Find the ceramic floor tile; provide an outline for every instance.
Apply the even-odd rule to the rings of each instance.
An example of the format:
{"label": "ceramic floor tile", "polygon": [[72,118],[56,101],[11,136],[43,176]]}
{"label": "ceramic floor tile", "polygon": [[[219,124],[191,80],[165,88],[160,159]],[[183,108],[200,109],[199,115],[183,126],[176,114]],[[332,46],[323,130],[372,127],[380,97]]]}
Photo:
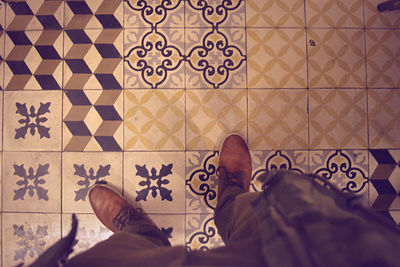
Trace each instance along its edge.
{"label": "ceramic floor tile", "polygon": [[61,202],[61,152],[4,152],[3,183],[3,210],[10,212],[61,212]]}
{"label": "ceramic floor tile", "polygon": [[310,90],[310,149],[317,149],[353,148],[368,148],[367,133],[367,116],[366,89],[333,89],[323,90],[319,90]]}
{"label": "ceramic floor tile", "polygon": [[224,243],[220,236],[217,233],[217,229],[214,222],[213,218],[213,214],[186,214],[186,248],[188,251],[197,250],[208,250],[212,248],[220,247],[224,245]]}
{"label": "ceramic floor tile", "polygon": [[[37,259],[37,257],[53,244],[61,238],[61,214],[37,214],[31,213],[27,214],[21,213],[5,213],[3,216],[2,226],[3,254],[3,266],[16,266],[23,262],[28,265]],[[5,252],[3,249],[7,248]]]}
{"label": "ceramic floor tile", "polygon": [[123,36],[122,29],[101,29],[91,30],[84,29],[80,30],[66,30],[64,36],[64,80],[63,89],[122,89],[123,81],[123,65],[122,61],[123,41]]}
{"label": "ceramic floor tile", "polygon": [[20,90],[24,89],[31,90],[56,90],[61,88],[62,82],[62,74],[63,38],[62,30],[44,30],[42,31],[6,31],[5,36],[5,53],[4,86],[6,90]]}
{"label": "ceramic floor tile", "polygon": [[397,10],[390,12],[384,12],[382,13],[377,10],[377,5],[387,1],[377,0],[366,0],[364,1],[365,11],[365,26],[368,28],[400,28],[400,17]]}
{"label": "ceramic floor tile", "polygon": [[2,15],[3,11],[4,10],[0,9],[0,90],[3,90],[4,86],[4,58],[5,48],[4,50],[5,44],[4,40],[5,36],[5,30],[4,32],[3,27],[4,23],[2,21]]}
{"label": "ceramic floor tile", "polygon": [[217,203],[217,191],[218,179],[216,173],[219,163],[219,156],[217,151],[197,151],[195,152],[186,152],[186,213],[213,213]]}
{"label": "ceramic floor tile", "polygon": [[123,144],[123,94],[121,90],[67,90],[64,92],[63,105],[63,145],[64,151],[121,151]]}
{"label": "ceramic floor tile", "polygon": [[400,195],[399,197],[400,189],[400,150],[377,149],[369,150],[369,170],[371,182],[369,193],[370,199],[370,205],[374,210],[386,212],[390,210],[400,210]]}
{"label": "ceramic floor tile", "polygon": [[129,0],[124,3],[124,24],[125,28],[139,28],[148,27],[146,28],[157,27],[159,28],[164,27],[184,27],[184,9],[185,1],[181,0],[165,1],[158,0],[156,1],[139,1]]}
{"label": "ceramic floor tile", "polygon": [[363,30],[359,29],[308,29],[308,55],[309,77],[309,88],[321,87],[338,88],[348,87],[357,88],[365,88],[365,65],[364,42],[364,35]]}
{"label": "ceramic floor tile", "polygon": [[[74,247],[73,253],[70,256],[70,258],[90,248],[99,242],[103,241],[110,237],[113,233],[101,223],[95,214],[77,214],[78,224],[78,229],[76,239],[79,239],[78,243]],[[62,233],[63,237],[67,236],[71,229],[72,218],[72,214],[62,214]]]}
{"label": "ceramic floor tile", "polygon": [[185,116],[184,112],[185,102],[183,90],[125,90],[125,116],[124,120],[125,126],[125,150],[185,150]]}
{"label": "ceramic floor tile", "polygon": [[249,127],[248,134],[249,145],[250,149],[255,150],[286,149],[308,149],[308,129],[307,106],[307,99],[306,90],[294,89],[289,89],[275,90],[267,89],[265,90],[249,90],[248,110],[248,123]]}
{"label": "ceramic floor tile", "polygon": [[367,60],[368,88],[400,88],[400,77],[398,74],[400,71],[400,51],[399,47],[400,39],[400,29],[395,30],[366,30]]}
{"label": "ceramic floor tile", "polygon": [[368,166],[368,150],[321,150],[319,151],[315,150],[310,152],[310,170],[311,172],[325,177],[340,189],[344,191],[357,193],[362,196],[362,200],[365,205],[368,206],[368,187],[369,183]]}
{"label": "ceramic floor tile", "polygon": [[210,0],[206,1],[188,0],[185,6],[185,27],[207,27],[211,28],[214,27],[245,27],[245,1],[237,0],[230,1],[226,1]]}
{"label": "ceramic floor tile", "polygon": [[[3,168],[3,152],[0,152],[0,215],[3,210],[3,185],[4,181]],[[1,254],[1,246],[0,248],[0,252]],[[1,255],[0,254],[0,259],[1,259]]]}
{"label": "ceramic floor tile", "polygon": [[125,88],[184,88],[185,75],[184,52],[184,28],[155,28],[151,29],[139,28],[137,29],[130,29],[125,31]]}
{"label": "ceramic floor tile", "polygon": [[165,235],[173,246],[178,245],[185,245],[185,215],[183,214],[176,215],[174,214],[162,215],[152,214],[149,215],[154,222]]}
{"label": "ceramic floor tile", "polygon": [[286,1],[278,0],[246,0],[246,27],[304,27],[304,1],[298,0],[284,0]]}
{"label": "ceramic floor tile", "polygon": [[321,1],[313,0],[306,0],[307,24],[308,27],[350,27],[363,28],[363,0],[347,1],[343,0],[335,1],[331,1],[325,0]]}
{"label": "ceramic floor tile", "polygon": [[141,205],[146,213],[174,213],[185,214],[185,156],[184,152],[125,152],[124,157],[124,172],[125,176],[124,183],[124,194],[128,199]]}
{"label": "ceramic floor tile", "polygon": [[257,180],[259,176],[265,174],[274,169],[283,170],[289,170],[300,173],[309,173],[309,153],[307,150],[287,151],[282,151],[278,150],[276,151],[251,151],[252,165],[253,172],[252,177],[252,183],[250,191],[255,191],[257,192],[262,191],[262,183]]}
{"label": "ceramic floor tile", "polygon": [[111,29],[121,29],[123,22],[123,0],[73,0],[65,2],[65,29],[86,29],[93,28],[100,29],[98,28]]}
{"label": "ceramic floor tile", "polygon": [[187,66],[186,79],[186,88],[246,88],[246,36],[244,28],[189,28],[185,30],[185,42]]}
{"label": "ceramic floor tile", "polygon": [[61,117],[62,95],[61,91],[34,92],[22,91],[16,92],[4,92],[4,110],[8,110],[8,116],[4,116],[3,143],[3,151],[60,151],[61,145]]}
{"label": "ceramic floor tile", "polygon": [[122,153],[116,152],[80,152],[64,152],[62,156],[62,211],[68,213],[93,213],[93,211],[88,200],[87,194],[90,186],[92,186],[96,182],[105,181],[111,186],[121,193],[122,189]]}
{"label": "ceramic floor tile", "polygon": [[369,131],[369,148],[400,148],[400,138],[399,134],[400,130],[400,109],[399,105],[400,101],[400,90],[378,89],[372,90],[368,90],[368,109]]}
{"label": "ceramic floor tile", "polygon": [[64,1],[60,0],[51,1],[41,0],[14,1],[7,1],[6,14],[6,30],[11,31],[31,30],[56,29],[61,30],[63,25],[64,5]]}
{"label": "ceramic floor tile", "polygon": [[[3,121],[3,93],[0,89],[0,151],[3,151],[3,128],[4,130]],[[0,67],[1,69],[1,65]]]}
{"label": "ceramic floor tile", "polygon": [[305,29],[247,29],[248,76],[248,88],[307,88],[306,57],[306,52]]}
{"label": "ceramic floor tile", "polygon": [[247,131],[246,121],[247,115],[246,90],[242,89],[223,89],[219,90],[209,89],[207,90],[190,90],[186,91],[186,135],[187,141],[186,148],[189,150],[218,150],[221,143],[228,133],[236,132],[246,139]]}

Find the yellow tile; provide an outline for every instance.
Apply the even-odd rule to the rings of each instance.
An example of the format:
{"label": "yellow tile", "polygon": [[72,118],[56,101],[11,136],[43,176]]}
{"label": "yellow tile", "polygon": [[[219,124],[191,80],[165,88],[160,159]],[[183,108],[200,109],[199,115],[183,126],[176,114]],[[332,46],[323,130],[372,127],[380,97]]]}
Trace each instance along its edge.
{"label": "yellow tile", "polygon": [[304,27],[304,1],[300,0],[285,0],[287,1],[279,0],[246,0],[246,27]]}
{"label": "yellow tile", "polygon": [[363,28],[363,1],[361,0],[348,1],[344,0],[338,0],[334,1],[326,0],[306,0],[307,27],[354,27]]}
{"label": "yellow tile", "polygon": [[235,132],[240,133],[245,139],[247,130],[246,125],[246,91],[243,89],[220,89],[218,90],[211,89],[207,90],[188,90],[186,103],[187,107],[186,118],[187,130],[187,150],[218,150],[221,143],[228,133]]}
{"label": "yellow tile", "polygon": [[351,29],[308,29],[308,40],[309,87],[312,88],[318,87],[341,88],[345,87],[356,88],[365,88],[365,64],[364,41],[364,35],[363,30]]}
{"label": "yellow tile", "polygon": [[247,29],[248,81],[248,88],[306,88],[306,56],[305,31],[302,29]]}
{"label": "yellow tile", "polygon": [[184,102],[184,90],[130,90],[125,92],[125,150],[185,150],[185,125]]}
{"label": "yellow tile", "polygon": [[396,30],[366,30],[367,58],[368,88],[400,88],[400,75],[399,77],[400,69],[400,29]]}
{"label": "yellow tile", "polygon": [[321,90],[310,90],[310,149],[326,149],[349,148],[367,148],[367,134],[366,89],[331,89]]}
{"label": "yellow tile", "polygon": [[387,1],[377,0],[365,0],[364,3],[365,9],[364,7],[365,13],[365,26],[368,28],[400,28],[400,18],[398,10],[386,12],[382,12],[382,13],[377,10],[377,5]]}
{"label": "yellow tile", "polygon": [[249,132],[249,137],[248,137],[250,149],[257,150],[286,149],[308,149],[308,129],[307,106],[307,99],[306,90],[294,89],[285,89],[279,90],[267,89],[265,90],[249,90],[249,112],[248,116]]}
{"label": "yellow tile", "polygon": [[369,131],[369,148],[400,148],[400,105],[399,107],[400,99],[400,90],[378,89],[370,89],[368,92],[368,109]]}

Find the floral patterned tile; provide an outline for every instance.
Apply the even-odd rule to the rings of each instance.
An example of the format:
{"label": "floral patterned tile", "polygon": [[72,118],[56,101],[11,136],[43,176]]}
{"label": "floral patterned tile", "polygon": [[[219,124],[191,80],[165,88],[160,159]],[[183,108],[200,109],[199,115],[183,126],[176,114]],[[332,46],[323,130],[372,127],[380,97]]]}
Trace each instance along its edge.
{"label": "floral patterned tile", "polygon": [[363,1],[361,0],[350,1],[340,0],[336,1],[320,0],[319,1],[313,0],[306,0],[307,24],[308,27],[352,27],[363,28]]}
{"label": "floral patterned tile", "polygon": [[10,212],[61,212],[61,198],[60,194],[61,188],[61,152],[4,152],[3,193],[3,210]]}
{"label": "floral patterned tile", "polygon": [[31,213],[27,214],[23,213],[4,213],[2,223],[3,266],[15,266],[23,262],[28,265],[34,261],[42,253],[49,247],[61,238],[61,214],[39,214]]}
{"label": "floral patterned tile", "polygon": [[94,213],[90,205],[87,194],[90,186],[94,185],[97,182],[105,181],[119,192],[122,192],[122,153],[118,152],[64,152],[62,160],[62,211],[66,213]]}
{"label": "floral patterned tile", "polygon": [[215,225],[213,218],[213,214],[186,214],[186,243],[185,243],[187,251],[198,250],[208,250],[212,248],[220,247],[224,245],[223,241],[217,232],[217,228]]}
{"label": "floral patterned tile", "polygon": [[251,151],[253,173],[252,178],[252,183],[250,191],[257,192],[262,191],[262,183],[258,182],[257,178],[260,175],[264,174],[271,170],[275,169],[284,170],[289,170],[300,173],[309,173],[309,152],[306,150],[286,151],[282,151],[278,150],[276,151]]}
{"label": "floral patterned tile", "polygon": [[124,172],[125,176],[124,183],[124,195],[131,201],[141,206],[146,213],[168,213],[181,214],[185,213],[185,156],[184,152],[124,152]]}
{"label": "floral patterned tile", "polygon": [[125,50],[124,54],[125,82],[125,88],[184,88],[185,76],[184,51],[184,28],[155,28],[151,29],[145,28],[138,28],[136,29],[129,29],[125,30]]}
{"label": "floral patterned tile", "polygon": [[[77,214],[78,224],[78,229],[76,239],[78,239],[78,243],[74,247],[73,253],[69,256],[72,257],[90,248],[99,242],[103,241],[110,237],[113,233],[107,227],[102,224],[95,214]],[[72,214],[62,214],[62,233],[63,237],[67,236],[71,229],[72,218]]]}
{"label": "floral patterned tile", "polygon": [[208,89],[202,90],[186,90],[186,97],[186,148],[189,150],[212,150],[219,149],[220,144],[228,133],[234,132],[238,133],[246,139],[247,131],[247,114],[246,91],[243,89],[222,89],[220,90]]}
{"label": "floral patterned tile", "polygon": [[365,206],[368,206],[368,190],[369,184],[368,161],[368,150],[315,150],[310,152],[310,170],[311,172],[325,177],[340,189],[344,191],[353,192],[361,195]]}
{"label": "floral patterned tile", "polygon": [[125,142],[124,149],[129,151],[134,150],[185,150],[185,107],[184,90],[125,90],[124,134]]}
{"label": "floral patterned tile", "polygon": [[377,10],[377,5],[382,3],[386,1],[378,0],[366,0],[364,1],[365,11],[365,26],[368,28],[400,28],[400,17],[398,14],[397,10],[390,12],[384,12],[382,13]]}
{"label": "floral patterned tile", "polygon": [[367,131],[367,93],[365,89],[340,89],[318,90],[309,90],[310,96],[310,149],[317,149],[352,148],[368,148]]}
{"label": "floral patterned tile", "polygon": [[248,88],[307,88],[306,57],[306,50],[305,29],[271,29],[260,28],[256,29],[247,29],[248,78]]}
{"label": "floral patterned tile", "polygon": [[58,1],[60,0],[52,1],[39,0],[31,1],[16,1],[12,0],[7,2],[6,13],[6,28],[8,31],[29,30],[39,30],[62,29],[64,12],[64,1]]}
{"label": "floral patterned tile", "polygon": [[400,88],[400,77],[398,74],[400,70],[400,53],[399,49],[400,37],[400,29],[392,30],[384,30],[375,29],[371,30],[366,30],[367,62],[368,88]]}
{"label": "floral patterned tile", "polygon": [[190,28],[185,30],[185,43],[187,67],[186,78],[186,88],[246,88],[246,36],[244,28],[216,28],[212,29],[206,28]]}
{"label": "floral patterned tile", "polygon": [[249,91],[248,110],[249,135],[248,137],[250,149],[255,150],[288,149],[308,149],[308,129],[307,106],[307,95],[305,89],[289,89],[275,90],[271,89],[259,90],[254,89]]}
{"label": "floral patterned tile", "polygon": [[364,33],[362,29],[308,29],[308,45],[309,87],[312,88],[350,88],[365,88],[366,84],[365,75]]}
{"label": "floral patterned tile", "polygon": [[400,109],[399,105],[400,101],[400,90],[386,89],[370,89],[368,92],[368,109],[369,131],[369,148],[400,148]]}
{"label": "floral patterned tile", "polygon": [[304,27],[304,1],[298,0],[246,0],[246,27]]}
{"label": "floral patterned tile", "polygon": [[159,228],[163,232],[170,242],[172,246],[185,245],[185,214],[152,214],[149,215],[154,222]]}
{"label": "floral patterned tile", "polygon": [[165,1],[158,0],[156,1],[139,1],[129,0],[124,2],[124,24],[125,28],[141,28],[145,27],[148,28],[155,27],[159,28],[168,27],[184,27],[184,11],[185,1],[181,0]]}
{"label": "floral patterned tile", "polygon": [[4,126],[3,133],[3,150],[6,151],[61,151],[61,122],[62,92],[58,91],[43,91],[37,92],[20,91],[16,92],[4,92],[4,110],[7,110],[9,115],[5,117],[3,122]]}

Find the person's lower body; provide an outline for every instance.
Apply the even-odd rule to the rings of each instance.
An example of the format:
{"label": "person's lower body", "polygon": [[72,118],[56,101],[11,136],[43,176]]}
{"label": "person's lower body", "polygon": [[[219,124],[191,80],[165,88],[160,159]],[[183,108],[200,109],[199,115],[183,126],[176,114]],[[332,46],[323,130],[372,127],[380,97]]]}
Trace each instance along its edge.
{"label": "person's lower body", "polygon": [[206,251],[194,250],[188,253],[183,245],[171,247],[167,239],[161,231],[151,220],[147,215],[141,213],[141,210],[130,205],[123,197],[106,186],[99,185],[89,192],[89,198],[96,214],[102,223],[115,233],[113,236],[74,258],[69,261],[69,266],[153,266],[208,265],[230,265],[251,266],[264,265],[261,250],[261,241],[259,236],[257,219],[250,205],[251,201],[258,197],[258,193],[248,193],[251,179],[251,161],[249,152],[244,140],[237,136],[230,136],[225,141],[220,154],[220,161],[218,171],[219,178],[218,191],[218,203],[215,212],[215,222],[218,232],[227,246]]}

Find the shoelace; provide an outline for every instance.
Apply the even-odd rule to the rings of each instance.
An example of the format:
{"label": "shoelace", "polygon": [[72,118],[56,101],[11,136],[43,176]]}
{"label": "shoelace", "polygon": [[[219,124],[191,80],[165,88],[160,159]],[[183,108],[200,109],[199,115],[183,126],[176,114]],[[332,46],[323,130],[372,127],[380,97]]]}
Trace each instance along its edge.
{"label": "shoelace", "polygon": [[141,208],[132,208],[131,206],[127,206],[123,208],[122,208],[118,214],[113,220],[113,224],[120,230],[121,230],[126,227],[127,223],[132,220],[138,220],[142,218],[143,212]]}
{"label": "shoelace", "polygon": [[216,171],[217,176],[222,179],[223,184],[226,186],[237,185],[244,189],[244,182],[245,174],[244,172],[234,173],[228,172],[225,167],[219,166]]}

